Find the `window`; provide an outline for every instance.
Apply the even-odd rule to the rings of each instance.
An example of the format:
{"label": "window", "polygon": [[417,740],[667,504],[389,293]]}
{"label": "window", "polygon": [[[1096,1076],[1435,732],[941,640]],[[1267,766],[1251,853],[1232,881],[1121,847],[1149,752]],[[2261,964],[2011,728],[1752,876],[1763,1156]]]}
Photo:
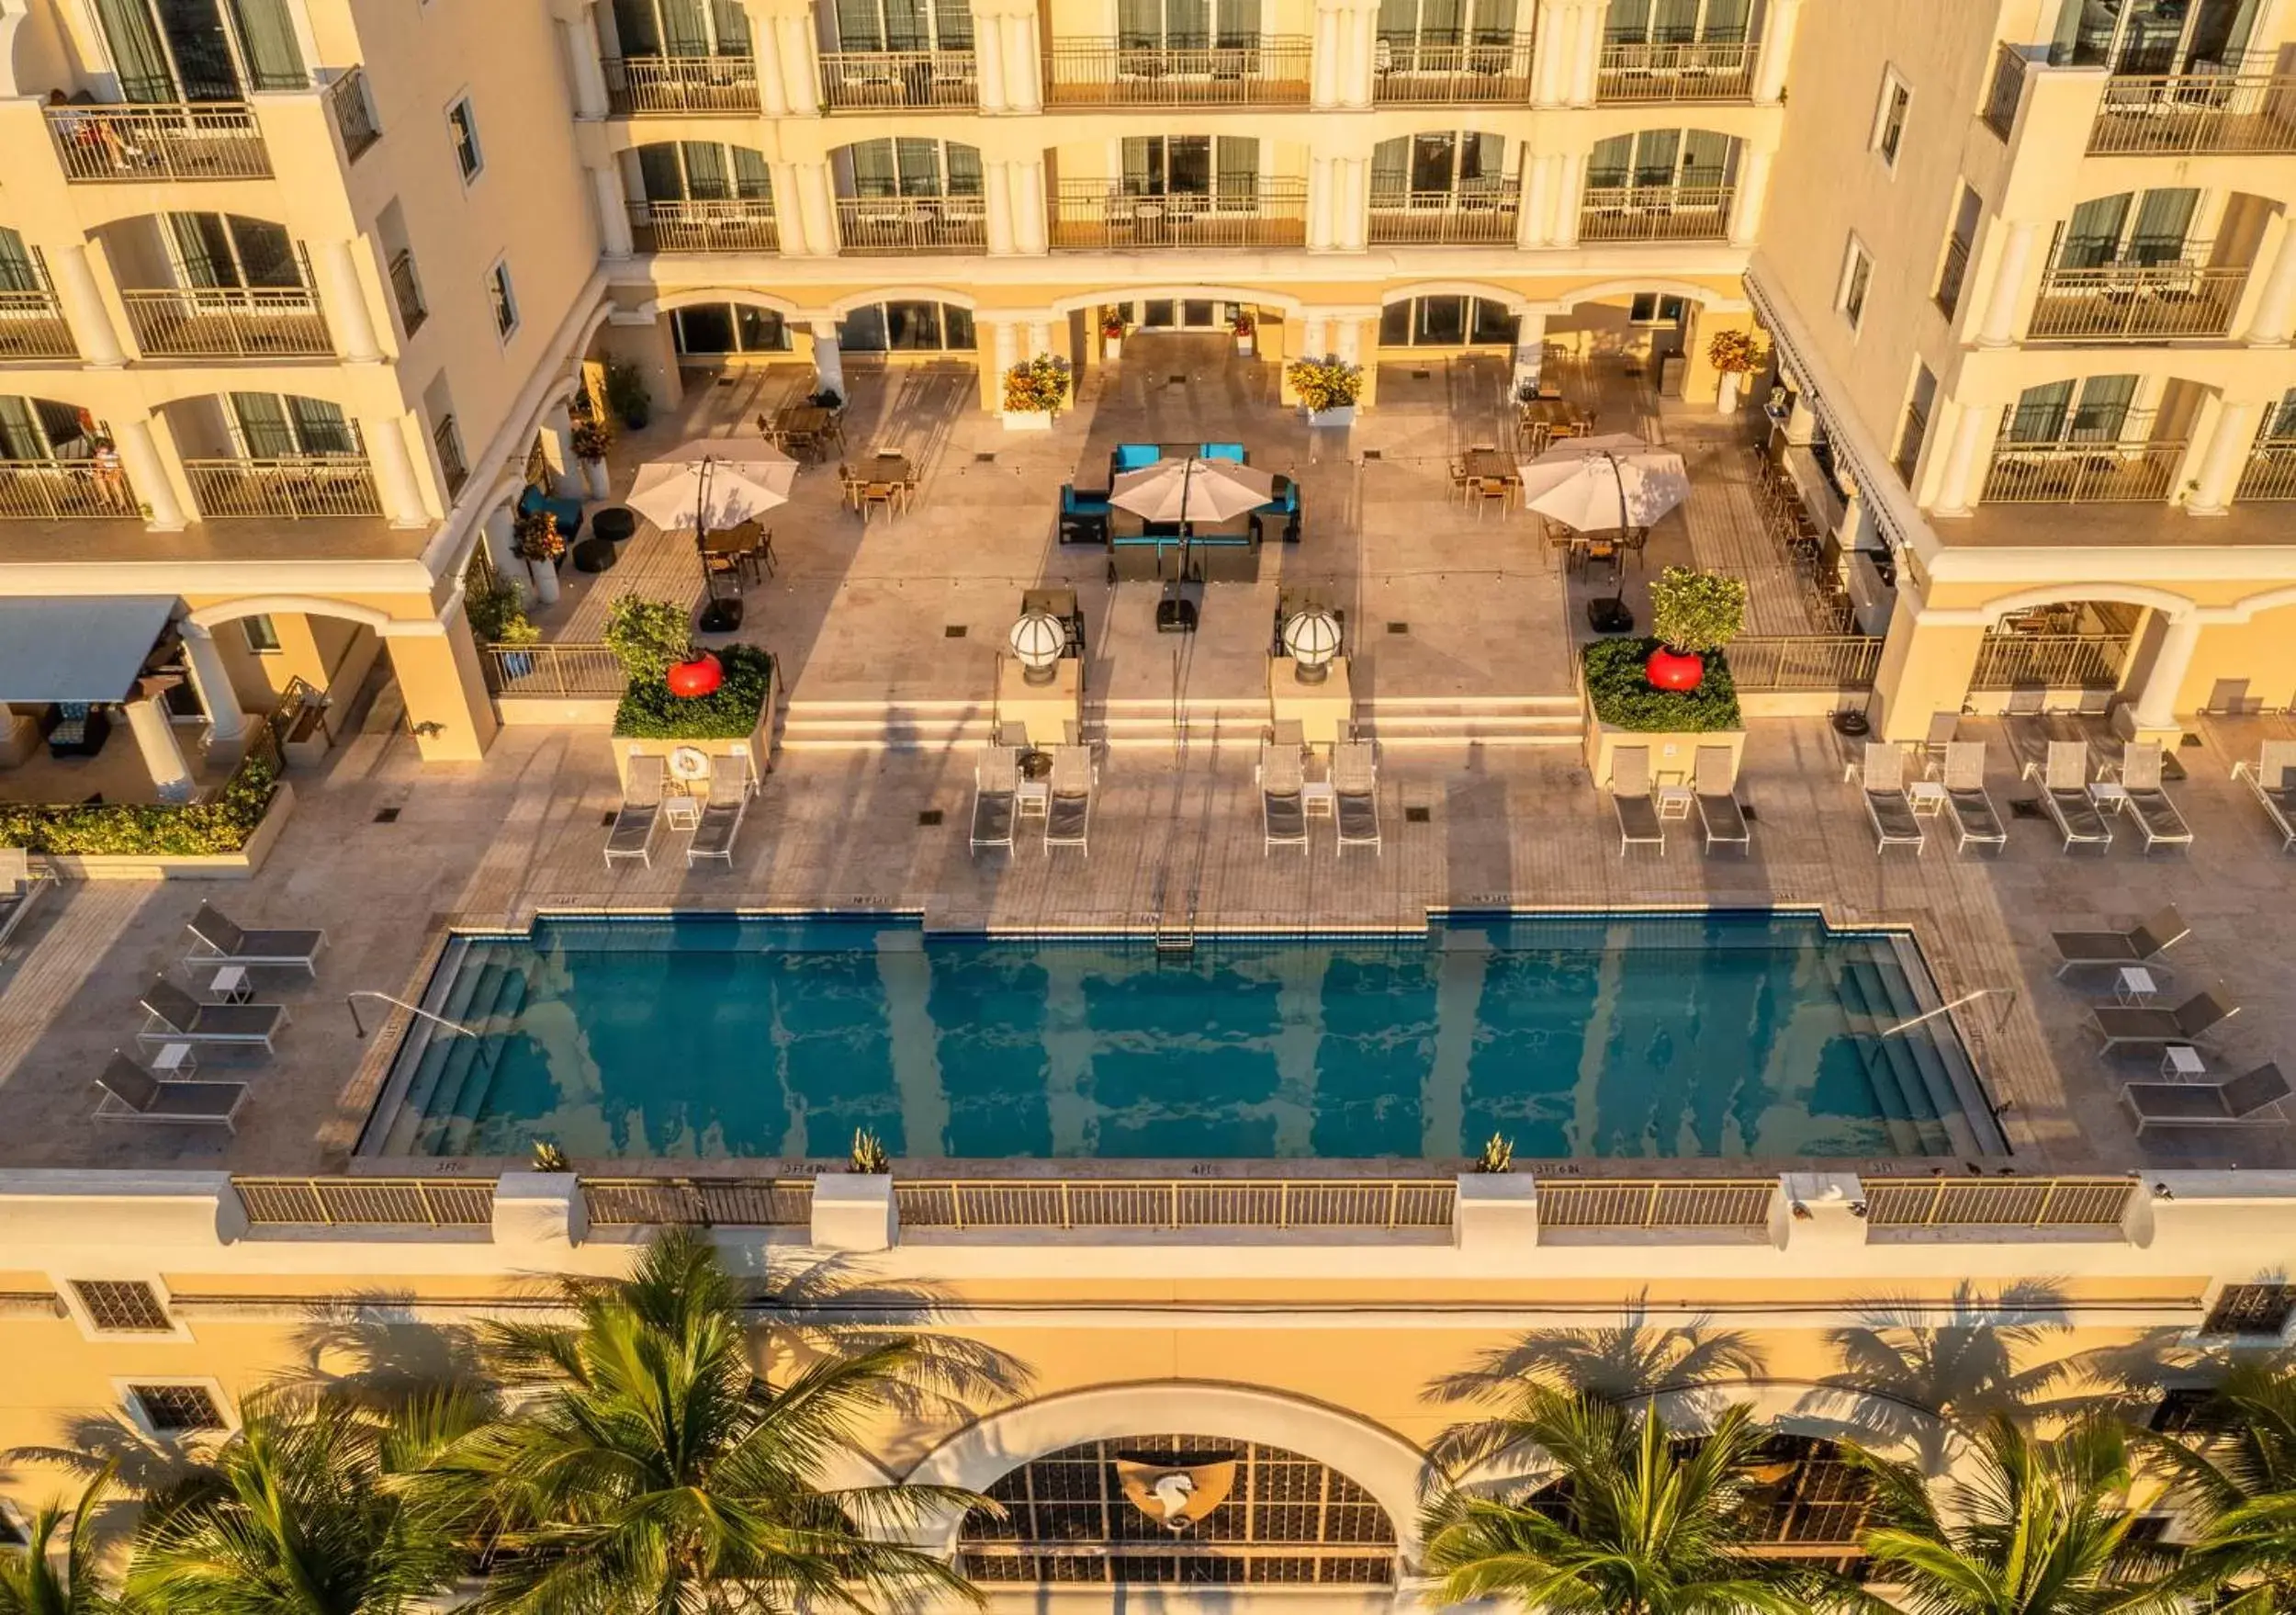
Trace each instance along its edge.
{"label": "window", "polygon": [[2276,405],[2267,408],[2259,435],[2268,440],[2296,439],[2296,388],[2291,388]]}
{"label": "window", "polygon": [[771,175],[762,152],[745,147],[690,141],[658,143],[639,147],[637,152],[644,196],[649,201],[771,200]]}
{"label": "window", "polygon": [[1262,0],[1117,0],[1119,46],[1131,50],[1195,50],[1210,48],[1235,49],[1258,45],[1262,29]]}
{"label": "window", "polygon": [[1434,55],[1422,63],[1417,52],[1468,45],[1510,45],[1518,30],[1518,0],[1380,0],[1377,21],[1379,64],[1406,72],[1420,67],[1438,69],[1456,66],[1458,58]]}
{"label": "window", "polygon": [[1849,245],[1838,303],[1853,331],[1860,327],[1870,285],[1872,271],[1872,260],[1861,243],[1853,237]]}
{"label": "window", "polygon": [[2296,1313],[2296,1287],[2284,1283],[2226,1285],[2219,1293],[2201,1327],[2204,1333],[2279,1336],[2285,1331],[2292,1313]]}
{"label": "window", "polygon": [[737,0],[613,0],[613,9],[620,50],[625,57],[749,56],[752,51],[746,7]]}
{"label": "window", "polygon": [[519,315],[513,285],[505,260],[498,260],[488,272],[488,288],[498,335],[506,340],[516,332],[519,322]]}
{"label": "window", "polygon": [[1934,408],[1938,381],[1927,366],[1917,361],[1915,380],[1910,393],[1893,463],[1910,491],[1913,487],[1920,457],[1927,439],[1930,420]]}
{"label": "window", "polygon": [[260,655],[277,654],[282,648],[275,622],[270,616],[258,614],[240,619],[243,637],[248,649],[253,653]]}
{"label": "window", "polygon": [[978,148],[919,137],[862,141],[842,150],[850,169],[851,195],[861,198],[977,196],[983,195],[981,157]]}
{"label": "window", "polygon": [[450,412],[441,418],[433,435],[443,478],[450,498],[457,496],[467,479],[467,470],[458,427],[454,416]]}
{"label": "window", "polygon": [[1964,183],[1960,189],[1953,229],[1947,243],[1933,298],[1941,311],[1950,321],[1958,310],[1983,204],[1978,194]]}
{"label": "window", "polygon": [[242,100],[249,89],[292,92],[312,87],[284,0],[208,0],[204,4],[186,4],[180,0],[98,0],[96,9],[125,99],[138,104]]}
{"label": "window", "polygon": [[2186,1432],[2200,1427],[2203,1414],[2212,1401],[2215,1394],[2210,1387],[2186,1386],[2167,1388],[2149,1416],[2146,1428],[2155,1433],[2173,1434]]}
{"label": "window", "polygon": [[1611,0],[1605,20],[1605,40],[1613,44],[1673,44],[1701,42],[1735,43],[1746,40],[1750,0]]}
{"label": "window", "polygon": [[132,1281],[73,1281],[71,1286],[94,1330],[106,1333],[172,1333],[174,1326],[150,1284]]}
{"label": "window", "polygon": [[676,310],[671,313],[671,327],[676,351],[682,356],[711,356],[742,354],[787,352],[791,345],[789,331],[780,312],[742,304],[705,304]]}
{"label": "window", "polygon": [[95,448],[90,431],[99,429],[92,423],[84,426],[84,412],[73,407],[52,400],[0,395],[0,460],[40,463],[89,457]]}
{"label": "window", "polygon": [[481,173],[484,160],[475,123],[475,114],[469,98],[466,96],[453,103],[448,108],[447,117],[458,167],[467,185]]}
{"label": "window", "polygon": [[1130,196],[1217,196],[1246,199],[1257,194],[1260,141],[1252,137],[1149,136],[1124,138],[1121,150],[1123,194]]}
{"label": "window", "polygon": [[1440,296],[1407,299],[1387,304],[1382,311],[1379,344],[1384,347],[1483,345],[1514,345],[1516,320],[1503,304],[1480,299]]}
{"label": "window", "polygon": [[2027,389],[2009,412],[2002,435],[2014,444],[2046,444],[2075,441],[2119,443],[2129,418],[2139,379],[2135,375],[2093,377],[2080,383],[2060,381]]}
{"label": "window", "polygon": [[2201,66],[2236,67],[2248,48],[2258,10],[2254,0],[2147,0],[2142,5],[2126,0],[2062,0],[2048,57],[2052,65],[2104,66],[2120,74],[2167,75],[2192,73]]}
{"label": "window", "polygon": [[330,401],[291,395],[233,392],[228,395],[233,435],[244,458],[267,459],[310,456],[355,456],[364,453],[357,434],[339,406]]}
{"label": "window", "polygon": [[1687,305],[1682,297],[1647,294],[1635,294],[1631,300],[1629,311],[1629,322],[1638,325],[1666,326],[1680,325]]}
{"label": "window", "polygon": [[1590,188],[1635,187],[1717,187],[1728,185],[1735,139],[1710,130],[1649,130],[1612,137],[1597,142],[1589,160],[1586,183]]}
{"label": "window", "polygon": [[427,311],[411,251],[403,249],[391,256],[388,267],[389,278],[405,334],[411,337],[427,320]]}
{"label": "window", "polygon": [[972,12],[965,0],[836,0],[834,10],[838,50],[850,51],[969,51],[974,46]]}
{"label": "window", "polygon": [[1894,172],[1901,143],[1910,100],[1910,89],[1893,69],[1885,69],[1880,104],[1872,138],[1872,147],[1881,153],[1885,163]]}
{"label": "window", "polygon": [[1374,198],[1421,198],[1497,199],[1512,196],[1518,187],[1506,170],[1506,141],[1502,135],[1475,131],[1446,131],[1389,139],[1374,148],[1369,188]]}
{"label": "window", "polygon": [[2201,197],[2197,188],[2173,187],[2096,198],[2076,207],[2067,224],[2060,226],[2052,262],[2055,268],[2086,269],[2123,265],[2144,266],[2176,263],[2185,255],[2187,239]]}
{"label": "window", "polygon": [[227,1427],[215,1395],[205,1385],[178,1383],[132,1384],[128,1389],[133,1409],[146,1428],[157,1436],[219,1429]]}
{"label": "window", "polygon": [[838,324],[838,342],[841,350],[849,352],[972,352],[976,345],[973,314],[963,308],[927,301],[899,301],[864,305],[850,311]]}
{"label": "window", "polygon": [[304,284],[298,251],[283,227],[262,220],[213,213],[170,213],[162,216],[163,242],[177,285],[196,288],[298,288]]}

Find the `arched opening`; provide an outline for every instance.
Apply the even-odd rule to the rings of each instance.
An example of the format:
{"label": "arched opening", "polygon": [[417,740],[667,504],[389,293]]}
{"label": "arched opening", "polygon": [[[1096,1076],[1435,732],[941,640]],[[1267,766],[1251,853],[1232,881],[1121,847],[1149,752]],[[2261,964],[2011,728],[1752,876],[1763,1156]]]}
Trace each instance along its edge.
{"label": "arched opening", "polygon": [[359,426],[332,401],[266,391],[233,391],[177,401],[164,409],[198,511],[205,520],[371,517],[384,514]]}
{"label": "arched opening", "polygon": [[1980,496],[1985,503],[2058,504],[2151,503],[2166,500],[2178,483],[2206,390],[2194,382],[2120,371],[2072,378],[2030,387],[2003,412]]}
{"label": "arched opening", "polygon": [[2070,598],[2020,606],[2001,614],[1985,631],[1970,683],[1968,706],[1977,710],[2038,711],[2058,707],[2102,710],[2127,681],[2145,627],[2146,607],[2137,604],[2089,598]]}
{"label": "arched opening", "polygon": [[1194,1433],[1106,1437],[1064,1448],[1019,1465],[985,1489],[1004,1508],[1003,1519],[980,1509],[966,1517],[959,1536],[960,1569],[983,1585],[1390,1586],[1397,1575],[1398,1538],[1390,1514],[1364,1486],[1328,1463],[1277,1445]]}
{"label": "arched opening", "polygon": [[1447,348],[1481,347],[1511,350],[1517,338],[1518,320],[1506,305],[1491,299],[1460,294],[1429,294],[1400,298],[1382,305],[1379,348]]}
{"label": "arched opening", "polygon": [[305,247],[276,222],[236,214],[182,211],[117,220],[97,232],[120,287],[120,296],[137,348],[144,358],[236,358],[324,356],[334,352],[327,322],[319,303]]}
{"label": "arched opening", "polygon": [[2094,198],[2081,203],[2057,227],[2028,333],[2034,340],[2108,340],[2227,335],[2276,206],[2268,198],[2189,186],[2165,186]]}
{"label": "arched opening", "polygon": [[838,350],[844,354],[974,353],[977,344],[973,311],[956,304],[927,299],[894,299],[860,304],[846,311],[837,327]]}
{"label": "arched opening", "polygon": [[1505,137],[1488,132],[1458,129],[1398,137],[1379,143],[1372,155],[1367,239],[1373,243],[1511,243],[1514,241],[1520,182]]}
{"label": "arched opening", "polygon": [[779,249],[779,233],[770,170],[763,153],[751,148],[712,141],[660,141],[636,147],[634,157],[639,181],[630,204],[634,244],[640,253],[771,253]]}
{"label": "arched opening", "polygon": [[2257,436],[2237,486],[2235,497],[2244,502],[2296,500],[2296,387],[2291,387],[2280,399],[2262,412]]}
{"label": "arched opening", "polygon": [[1302,246],[1307,242],[1306,148],[1246,135],[1161,133],[1128,136],[1111,142],[1073,142],[1055,151],[1051,166],[1057,176],[1048,243],[1054,250],[1122,250]]}
{"label": "arched opening", "polygon": [[1742,144],[1737,137],[1699,129],[1650,129],[1615,136],[1597,142],[1589,157],[1580,221],[1580,238],[1588,241],[1727,240]]}
{"label": "arched opening", "polygon": [[0,396],[0,520],[133,519],[141,509],[107,425],[80,406],[50,399],[10,395]]}
{"label": "arched opening", "polygon": [[849,254],[977,253],[986,251],[986,216],[981,154],[977,146],[905,135],[863,141],[838,148],[831,153],[841,248]]}

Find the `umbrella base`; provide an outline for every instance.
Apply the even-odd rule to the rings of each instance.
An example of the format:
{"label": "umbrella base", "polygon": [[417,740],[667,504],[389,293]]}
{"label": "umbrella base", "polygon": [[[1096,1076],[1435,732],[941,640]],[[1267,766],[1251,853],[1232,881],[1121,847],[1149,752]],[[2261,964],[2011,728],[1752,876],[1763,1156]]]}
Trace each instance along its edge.
{"label": "umbrella base", "polygon": [[742,626],[744,603],[738,595],[714,599],[702,610],[697,624],[698,631],[707,634],[723,634],[737,631]]}
{"label": "umbrella base", "polygon": [[1631,610],[1620,597],[1597,597],[1587,602],[1587,617],[1592,629],[1599,634],[1615,635],[1632,632],[1635,627],[1635,619]]}

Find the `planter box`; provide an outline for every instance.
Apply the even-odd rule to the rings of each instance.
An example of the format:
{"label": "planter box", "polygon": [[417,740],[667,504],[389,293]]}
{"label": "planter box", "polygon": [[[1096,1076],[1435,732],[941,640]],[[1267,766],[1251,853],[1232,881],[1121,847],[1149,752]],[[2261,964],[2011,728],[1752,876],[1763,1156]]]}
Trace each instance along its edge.
{"label": "planter box", "polygon": [[1104,360],[1114,363],[1120,358],[1123,344],[1122,337],[1112,337],[1104,335],[1102,339]]}
{"label": "planter box", "polygon": [[74,854],[39,855],[46,868],[57,878],[96,881],[146,880],[245,880],[263,868],[294,808],[293,786],[284,779],[279,781],[264,817],[240,853],[205,855]]}
{"label": "planter box", "polygon": [[1054,419],[1052,412],[1045,412],[1004,410],[1000,412],[1004,428],[1008,431],[1034,431],[1048,432],[1052,430]]}
{"label": "planter box", "polygon": [[1238,357],[1253,357],[1255,350],[1255,338],[1254,334],[1238,333],[1234,336],[1234,350]]}
{"label": "planter box", "polygon": [[1644,731],[1626,729],[1595,720],[1590,704],[1585,704],[1586,724],[1584,745],[1588,768],[1598,789],[1608,787],[1615,752],[1621,748],[1645,747],[1649,750],[1650,775],[1655,785],[1687,785],[1694,781],[1697,751],[1702,747],[1727,747],[1731,751],[1733,777],[1742,759],[1746,732],[1743,728],[1708,731]]}
{"label": "planter box", "polygon": [[1304,410],[1310,429],[1350,429],[1355,422],[1357,406],[1351,404],[1323,411]]}
{"label": "planter box", "polygon": [[690,748],[713,761],[739,753],[747,758],[752,779],[761,781],[770,764],[771,732],[777,691],[770,679],[754,729],[745,737],[706,740],[633,737],[615,734],[610,740],[618,780],[626,785],[628,758],[642,755],[659,755],[673,784],[682,785],[697,796],[706,793],[709,773],[681,781],[670,760],[678,751]]}
{"label": "planter box", "polygon": [[581,473],[588,497],[592,502],[600,502],[610,498],[610,484],[607,465],[603,460],[580,462]]}

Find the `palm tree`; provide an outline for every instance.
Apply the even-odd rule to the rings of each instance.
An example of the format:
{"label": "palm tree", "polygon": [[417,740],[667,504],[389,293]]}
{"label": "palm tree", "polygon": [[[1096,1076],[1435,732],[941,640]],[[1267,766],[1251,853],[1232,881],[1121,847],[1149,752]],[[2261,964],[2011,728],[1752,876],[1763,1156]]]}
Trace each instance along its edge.
{"label": "palm tree", "polygon": [[[32,1522],[24,1546],[0,1554],[0,1615],[100,1615],[112,1608],[93,1565],[96,1545],[91,1521],[112,1479],[108,1473],[100,1473],[85,1485],[68,1517],[60,1500],[42,1508]],[[69,1524],[61,1556],[56,1552],[59,1535]]]}
{"label": "palm tree", "polygon": [[2172,1496],[2201,1530],[2189,1558],[2192,1575],[2209,1587],[2235,1587],[2249,1609],[2296,1609],[2296,1373],[2286,1357],[2236,1363],[2200,1410],[2189,1431],[2144,1437],[2147,1447],[2170,1470]]}
{"label": "palm tree", "polygon": [[391,1417],[346,1400],[273,1390],[248,1398],[240,1429],[183,1485],[153,1500],[139,1535],[126,1584],[130,1601],[176,1615],[395,1615],[448,1583],[467,1562],[449,1522],[394,1484],[478,1422],[485,1406],[452,1391],[417,1399]]}
{"label": "palm tree", "polygon": [[861,1611],[907,1594],[976,1596],[967,1581],[932,1554],[876,1537],[986,1501],[946,1488],[829,1485],[831,1468],[858,1457],[854,1436],[873,1416],[895,1405],[928,1356],[910,1341],[888,1338],[812,1361],[773,1383],[753,1372],[743,1301],[704,1237],[677,1229],[649,1247],[626,1282],[567,1282],[563,1298],[580,1316],[574,1327],[496,1325],[490,1340],[499,1368],[536,1391],[513,1417],[494,1421],[442,1454],[428,1483],[451,1507],[467,1507],[496,1556],[478,1608],[525,1615],[676,1615],[681,1611],[783,1610],[807,1604]]}
{"label": "palm tree", "polygon": [[1727,1408],[1701,1439],[1683,1439],[1647,1405],[1641,1412],[1597,1396],[1535,1385],[1525,1390],[1518,1411],[1523,1440],[1537,1444],[1559,1467],[1561,1479],[1540,1491],[1497,1496],[1455,1490],[1429,1509],[1427,1563],[1442,1578],[1438,1598],[1446,1604],[1495,1596],[1515,1598],[1528,1609],[1586,1615],[1798,1615],[1852,1596],[1825,1572],[1804,1564],[1761,1559],[1742,1552],[1758,1456],[1767,1438],[1746,1406]]}
{"label": "palm tree", "polygon": [[2052,1440],[2036,1440],[2003,1412],[1994,1414],[1977,1438],[1972,1477],[1955,1485],[1950,1524],[1916,1465],[1893,1463],[1852,1448],[1850,1455],[1875,1477],[1877,1525],[1868,1530],[1863,1546],[1875,1565],[1872,1580],[1903,1587],[1897,1606],[1912,1615],[2168,1615],[2179,1607],[2180,1581],[2168,1575],[2167,1558],[2127,1542],[2133,1517],[2124,1508],[2131,1474],[2126,1440],[2119,1425],[2102,1417],[2085,1420]]}

